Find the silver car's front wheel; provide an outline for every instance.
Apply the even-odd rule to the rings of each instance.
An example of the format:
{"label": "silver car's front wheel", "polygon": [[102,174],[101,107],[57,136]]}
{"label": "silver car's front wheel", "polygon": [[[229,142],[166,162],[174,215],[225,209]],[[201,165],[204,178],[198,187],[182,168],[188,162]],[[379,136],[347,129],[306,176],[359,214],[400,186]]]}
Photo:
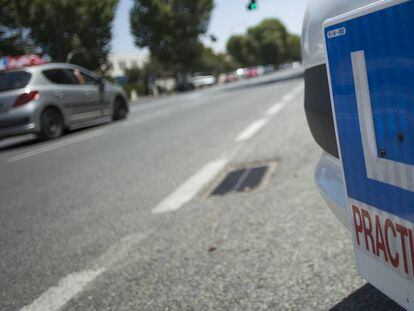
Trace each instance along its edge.
{"label": "silver car's front wheel", "polygon": [[43,140],[48,140],[60,137],[63,133],[64,128],[63,119],[59,111],[53,108],[48,108],[44,111],[43,111],[40,119],[40,123],[41,129],[39,134],[39,138]]}
{"label": "silver car's front wheel", "polygon": [[128,111],[126,101],[119,97],[115,100],[114,106],[113,117],[114,120],[119,120],[124,119],[127,117]]}

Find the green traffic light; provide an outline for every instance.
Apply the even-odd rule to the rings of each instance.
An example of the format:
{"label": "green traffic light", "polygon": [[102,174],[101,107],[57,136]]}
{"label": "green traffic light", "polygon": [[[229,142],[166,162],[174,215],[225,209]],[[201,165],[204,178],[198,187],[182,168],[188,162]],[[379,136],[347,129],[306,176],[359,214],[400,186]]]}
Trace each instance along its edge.
{"label": "green traffic light", "polygon": [[256,10],[258,7],[257,2],[255,0],[251,0],[249,5],[248,6],[248,10]]}

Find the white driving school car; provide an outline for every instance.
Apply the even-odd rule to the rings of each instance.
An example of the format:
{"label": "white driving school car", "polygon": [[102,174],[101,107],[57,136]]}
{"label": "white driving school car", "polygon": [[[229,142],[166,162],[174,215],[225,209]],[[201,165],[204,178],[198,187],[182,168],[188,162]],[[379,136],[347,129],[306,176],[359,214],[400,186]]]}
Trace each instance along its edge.
{"label": "white driving school car", "polygon": [[414,0],[311,0],[304,21],[302,44],[303,61],[305,68],[305,108],[310,129],[316,141],[324,150],[316,168],[315,177],[316,183],[325,200],[340,221],[351,231],[358,270],[365,279],[405,308],[414,311],[414,82]]}

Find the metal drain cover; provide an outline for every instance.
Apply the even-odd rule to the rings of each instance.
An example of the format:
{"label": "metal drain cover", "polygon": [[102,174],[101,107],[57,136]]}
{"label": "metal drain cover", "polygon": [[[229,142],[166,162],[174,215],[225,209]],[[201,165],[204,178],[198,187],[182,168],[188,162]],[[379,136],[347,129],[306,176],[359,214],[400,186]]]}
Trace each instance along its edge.
{"label": "metal drain cover", "polygon": [[272,162],[265,165],[257,165],[249,167],[241,168],[229,172],[219,184],[213,190],[210,195],[213,196],[218,196],[227,194],[231,192],[244,192],[253,190],[257,188],[262,185],[264,180],[266,180],[273,171],[276,163]]}

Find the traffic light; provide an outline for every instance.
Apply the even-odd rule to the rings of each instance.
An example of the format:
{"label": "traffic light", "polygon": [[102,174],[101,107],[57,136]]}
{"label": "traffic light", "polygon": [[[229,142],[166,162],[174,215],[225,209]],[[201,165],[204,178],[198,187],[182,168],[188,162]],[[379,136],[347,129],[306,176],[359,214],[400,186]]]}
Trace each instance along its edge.
{"label": "traffic light", "polygon": [[257,0],[250,0],[250,2],[247,7],[248,10],[256,10],[258,7]]}

